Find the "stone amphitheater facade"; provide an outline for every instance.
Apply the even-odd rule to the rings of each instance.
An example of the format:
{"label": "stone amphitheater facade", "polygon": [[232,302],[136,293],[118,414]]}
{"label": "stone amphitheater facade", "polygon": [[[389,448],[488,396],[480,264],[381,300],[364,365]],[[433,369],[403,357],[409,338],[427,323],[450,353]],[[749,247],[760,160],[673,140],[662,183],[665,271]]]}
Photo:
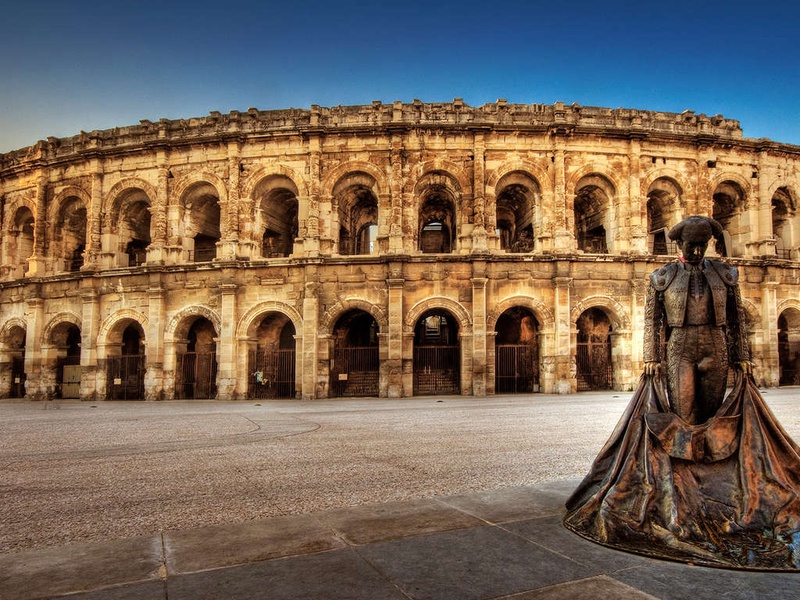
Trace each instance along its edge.
{"label": "stone amphitheater facade", "polygon": [[472,108],[458,98],[451,103],[401,103],[221,113],[185,120],[166,120],[48,140],[0,156],[0,397],[105,399],[244,398],[364,396],[393,397],[434,394],[568,393],[588,389],[631,390],[642,371],[642,325],[647,275],[676,255],[664,232],[690,213],[714,216],[726,231],[713,252],[739,267],[757,379],[763,385],[794,384],[800,373],[800,227],[796,210],[800,191],[800,147],[762,139],[744,139],[738,122],[718,116],[556,105],[494,103]]}

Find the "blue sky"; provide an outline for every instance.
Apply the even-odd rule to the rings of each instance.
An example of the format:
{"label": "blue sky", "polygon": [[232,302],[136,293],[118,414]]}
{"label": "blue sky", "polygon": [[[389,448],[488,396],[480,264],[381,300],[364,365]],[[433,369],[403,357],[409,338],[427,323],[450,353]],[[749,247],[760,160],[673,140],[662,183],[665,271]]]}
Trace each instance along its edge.
{"label": "blue sky", "polygon": [[677,112],[688,110],[740,120],[745,136],[800,145],[800,4],[783,0],[741,1],[540,1],[402,0],[371,2],[365,0],[228,2],[149,0],[3,1],[0,12],[0,153],[23,147],[50,136],[62,137],[162,118],[175,119],[236,110],[368,104],[375,100],[441,102],[460,98],[473,107],[505,97],[510,103],[577,103],[585,106],[622,107]]}

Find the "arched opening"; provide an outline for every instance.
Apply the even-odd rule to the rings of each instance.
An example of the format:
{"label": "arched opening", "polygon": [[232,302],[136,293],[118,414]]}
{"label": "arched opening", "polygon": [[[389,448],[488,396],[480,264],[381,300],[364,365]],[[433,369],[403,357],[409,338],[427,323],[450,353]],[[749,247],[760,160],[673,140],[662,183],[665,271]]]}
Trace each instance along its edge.
{"label": "arched opening", "polygon": [[800,311],[793,308],[782,311],[778,319],[778,350],[780,375],[779,376],[779,385],[800,385]]}
{"label": "arched opening", "polygon": [[116,343],[110,343],[108,347],[107,366],[107,398],[111,400],[144,400],[145,351],[144,340],[144,332],[141,325],[135,321],[130,321],[116,337]]}
{"label": "arched opening", "polygon": [[576,187],[577,191],[574,202],[575,233],[578,250],[588,253],[606,254],[610,251],[608,241],[611,218],[611,209],[613,194],[613,188],[603,177],[593,175],[582,178]]}
{"label": "arched opening", "polygon": [[260,182],[255,188],[253,194],[257,209],[256,216],[256,227],[261,236],[261,254],[263,258],[289,257],[293,252],[294,242],[298,235],[298,190],[294,183],[286,176],[271,176]]}
{"label": "arched opening", "polygon": [[218,192],[214,186],[209,183],[202,182],[194,185],[184,194],[183,204],[188,222],[186,229],[190,237],[189,243],[190,257],[191,262],[207,262],[216,258],[217,244],[221,238],[220,225],[220,209]]}
{"label": "arched opening", "polygon": [[681,191],[675,182],[667,178],[659,178],[650,185],[647,195],[647,214],[649,245],[650,252],[655,255],[677,255],[677,247],[674,241],[668,239],[667,234],[671,226],[677,222],[677,216],[679,212]]}
{"label": "arched opening", "polygon": [[339,225],[339,253],[343,255],[366,254],[371,254],[377,251],[378,202],[375,190],[375,183],[373,178],[363,173],[358,173],[347,176],[335,186],[333,192],[338,209]]}
{"label": "arched opening", "polygon": [[534,222],[536,199],[540,196],[539,185],[525,173],[510,173],[501,179],[497,186],[498,191],[496,203],[496,232],[499,237],[501,248],[507,252],[519,253],[530,252],[534,251]]}
{"label": "arched opening", "polygon": [[139,189],[132,189],[126,193],[121,202],[121,208],[118,226],[119,250],[127,258],[127,266],[132,267],[140,266],[146,262],[147,249],[151,242],[151,222],[150,201],[145,192]]}
{"label": "arched opening", "polygon": [[330,367],[330,389],[332,397],[379,396],[379,327],[374,317],[363,310],[354,309],[346,312],[338,319],[333,330],[333,355]]}
{"label": "arched opening", "polygon": [[25,355],[26,331],[22,327],[12,326],[6,333],[2,341],[2,358],[0,364],[0,397],[21,398],[25,396]]}
{"label": "arched opening", "polygon": [[209,320],[203,317],[197,317],[191,324],[188,330],[186,339],[178,342],[177,351],[177,364],[175,397],[182,399],[213,399],[216,395],[216,379],[217,371],[216,340],[217,334],[213,325]]}
{"label": "arched opening", "polygon": [[514,307],[507,310],[498,318],[495,329],[496,333],[495,344],[495,393],[531,393],[539,391],[539,323],[531,311],[522,307]]}
{"label": "arched opening", "polygon": [[421,207],[419,219],[419,250],[424,253],[452,253],[455,242],[455,214],[454,205],[445,191],[434,188],[425,197]]}
{"label": "arched opening", "polygon": [[86,243],[87,215],[86,208],[78,197],[70,197],[63,202],[59,211],[53,231],[53,255],[62,262],[59,270],[72,272],[80,270],[84,263],[84,254]]}
{"label": "arched opening", "polygon": [[249,360],[248,397],[257,399],[276,398],[295,398],[296,331],[293,323],[285,314],[278,312],[269,312],[261,320],[255,331],[255,339],[249,351]]}
{"label": "arched opening", "polygon": [[745,194],[741,187],[735,182],[728,181],[720,184],[716,189],[713,195],[713,208],[712,217],[723,226],[723,237],[716,239],[716,251],[720,256],[727,257],[742,256],[742,250],[744,246],[744,233],[741,222],[741,214],[744,208]]}
{"label": "arched opening", "polygon": [[14,215],[10,232],[7,240],[4,240],[5,252],[5,266],[10,269],[12,278],[23,278],[28,270],[27,261],[34,253],[34,215],[28,207],[20,207]]}
{"label": "arched opening", "polygon": [[590,308],[582,313],[576,323],[578,328],[576,355],[577,377],[577,391],[606,390],[613,389],[613,371],[611,337],[612,327],[610,319],[604,311],[598,308]]}
{"label": "arched opening", "polygon": [[65,399],[80,398],[81,370],[80,362],[81,356],[81,332],[76,324],[65,322],[55,327],[51,332],[50,343],[54,346],[56,354],[55,370],[56,395]]}
{"label": "arched opening", "polygon": [[791,252],[795,245],[794,240],[794,229],[793,225],[795,218],[795,212],[796,208],[791,195],[787,188],[778,188],[772,198],[772,229],[776,244],[776,254],[779,259],[791,259]]}
{"label": "arched opening", "polygon": [[441,309],[432,309],[424,313],[416,323],[414,332],[413,373],[413,395],[460,394],[460,352],[459,329],[457,321],[448,311]]}

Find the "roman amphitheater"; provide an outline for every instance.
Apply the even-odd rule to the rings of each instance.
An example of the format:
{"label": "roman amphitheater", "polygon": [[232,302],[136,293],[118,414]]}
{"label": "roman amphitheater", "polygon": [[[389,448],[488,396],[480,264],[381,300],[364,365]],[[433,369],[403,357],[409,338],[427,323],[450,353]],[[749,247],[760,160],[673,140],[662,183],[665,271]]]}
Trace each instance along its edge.
{"label": "roman amphitheater", "polygon": [[726,230],[710,252],[739,267],[758,384],[772,386],[800,383],[800,147],[767,140],[743,138],[739,122],[719,116],[563,105],[493,103],[474,108],[457,99],[450,103],[401,103],[222,113],[184,120],[164,120],[48,140],[0,156],[0,397],[114,399],[401,397],[436,394],[569,393],[584,390],[631,390],[642,371],[642,326],[648,274],[676,256],[665,231],[690,213],[714,216]]}

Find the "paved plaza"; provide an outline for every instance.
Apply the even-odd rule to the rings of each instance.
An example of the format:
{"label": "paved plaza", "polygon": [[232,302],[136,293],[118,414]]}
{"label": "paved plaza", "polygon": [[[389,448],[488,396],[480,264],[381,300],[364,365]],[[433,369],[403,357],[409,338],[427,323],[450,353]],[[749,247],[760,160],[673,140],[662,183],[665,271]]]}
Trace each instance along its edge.
{"label": "paved plaza", "polygon": [[[0,499],[0,598],[43,598],[65,596],[88,599],[191,598],[456,598],[779,598],[800,597],[800,575],[714,570],[632,556],[588,543],[560,527],[563,503],[615,426],[631,393],[610,392],[561,396],[435,397],[383,400],[120,403],[100,402],[0,402]],[[800,440],[800,388],[764,389],[764,397],[788,433]]]}

